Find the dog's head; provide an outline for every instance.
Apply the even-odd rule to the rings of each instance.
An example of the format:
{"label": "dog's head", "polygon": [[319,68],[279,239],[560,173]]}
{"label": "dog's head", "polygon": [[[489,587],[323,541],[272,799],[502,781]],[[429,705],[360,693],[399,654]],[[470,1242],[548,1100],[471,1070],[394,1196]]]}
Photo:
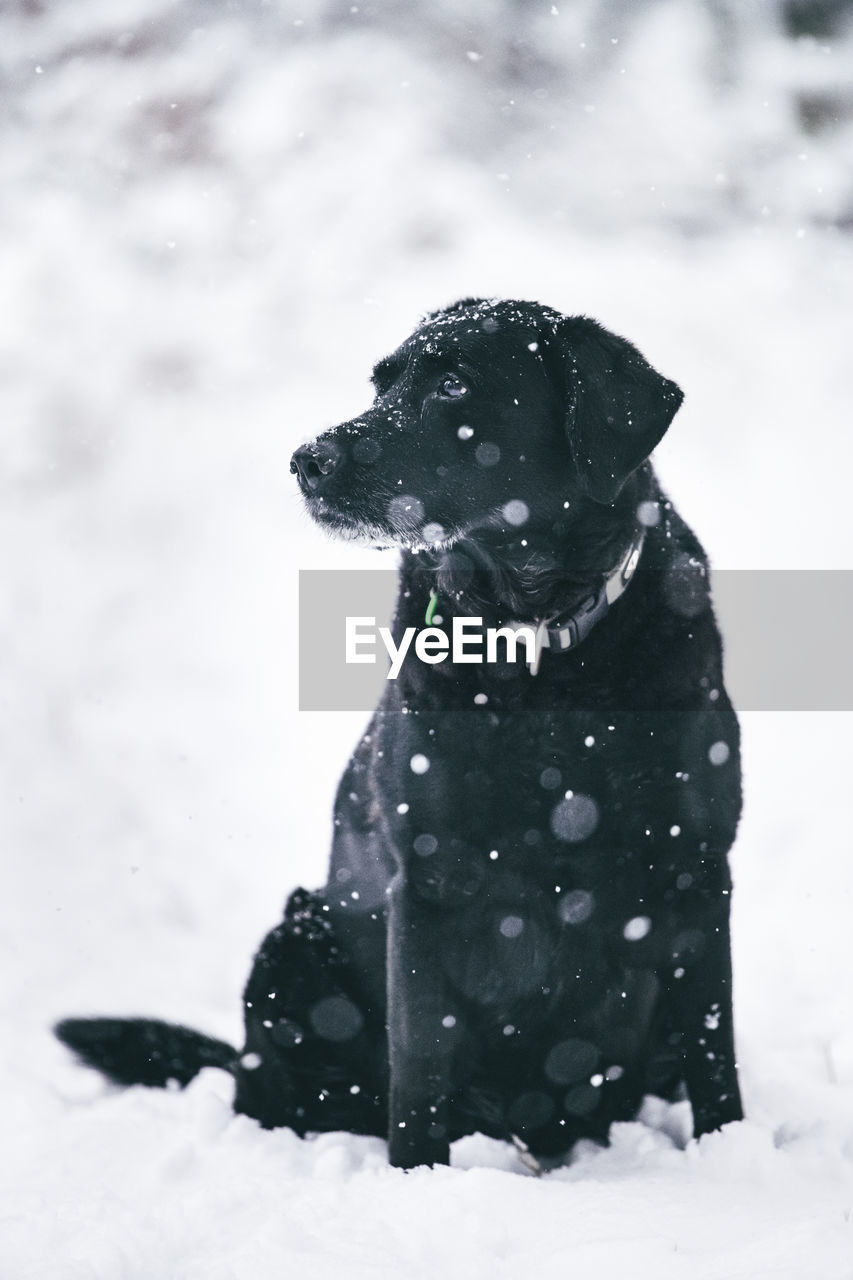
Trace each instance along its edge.
{"label": "dog's head", "polygon": [[585,317],[566,317],[548,308],[527,302],[467,299],[432,315],[392,354],[379,362],[373,372],[375,402],[365,413],[326,432],[295,453],[291,464],[314,519],[342,536],[419,548],[446,546],[481,529],[512,531],[564,522],[584,506],[615,504],[627,481],[661,439],[683,398],[678,386],[658,374],[632,345]]}

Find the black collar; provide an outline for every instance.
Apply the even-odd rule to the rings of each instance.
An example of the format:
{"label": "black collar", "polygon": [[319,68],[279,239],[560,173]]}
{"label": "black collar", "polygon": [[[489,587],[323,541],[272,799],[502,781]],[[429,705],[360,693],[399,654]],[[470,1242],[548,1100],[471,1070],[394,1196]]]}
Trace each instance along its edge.
{"label": "black collar", "polygon": [[596,624],[608,611],[611,605],[624,593],[637,567],[646,531],[640,530],[635,536],[616,568],[608,576],[596,592],[587,597],[569,613],[545,621],[547,646],[559,652],[574,648],[584,640]]}
{"label": "black collar", "polygon": [[[534,659],[528,663],[532,675],[537,674],[543,649],[548,648],[557,653],[572,651],[583,642],[597,624],[626,590],[637,567],[645,536],[645,529],[639,529],[616,567],[604,580],[598,588],[583,599],[571,611],[548,618],[535,620],[534,624],[516,621],[506,624],[516,630],[522,627],[535,627],[536,641]],[[432,626],[439,597],[438,591],[432,590],[425,617],[426,626]]]}
{"label": "black collar", "polygon": [[[598,589],[586,597],[569,612],[538,620],[536,626],[536,645],[534,659],[528,663],[532,676],[537,674],[543,649],[548,648],[557,653],[569,652],[582,643],[619,597],[625,592],[638,565],[646,530],[639,529],[615,569],[607,576]],[[512,623],[514,627],[530,624]]]}

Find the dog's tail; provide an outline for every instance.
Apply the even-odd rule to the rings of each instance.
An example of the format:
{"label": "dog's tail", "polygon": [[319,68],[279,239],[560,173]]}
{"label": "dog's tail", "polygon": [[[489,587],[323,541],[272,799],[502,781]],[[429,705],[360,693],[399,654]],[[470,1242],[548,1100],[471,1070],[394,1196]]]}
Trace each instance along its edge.
{"label": "dog's tail", "polygon": [[99,1018],[69,1018],[58,1023],[54,1029],[56,1036],[85,1063],[97,1069],[113,1082],[122,1085],[140,1084],[155,1087],[166,1087],[171,1080],[185,1087],[204,1067],[214,1066],[233,1071],[239,1054],[231,1045],[179,1025],[139,1018]]}

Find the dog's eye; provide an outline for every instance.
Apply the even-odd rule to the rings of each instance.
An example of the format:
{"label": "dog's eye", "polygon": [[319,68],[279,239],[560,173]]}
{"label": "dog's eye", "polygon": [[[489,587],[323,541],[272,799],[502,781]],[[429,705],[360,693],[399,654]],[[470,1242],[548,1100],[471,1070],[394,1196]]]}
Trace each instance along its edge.
{"label": "dog's eye", "polygon": [[468,393],[468,387],[455,375],[446,375],[441,381],[439,390],[441,395],[446,398],[460,398]]}

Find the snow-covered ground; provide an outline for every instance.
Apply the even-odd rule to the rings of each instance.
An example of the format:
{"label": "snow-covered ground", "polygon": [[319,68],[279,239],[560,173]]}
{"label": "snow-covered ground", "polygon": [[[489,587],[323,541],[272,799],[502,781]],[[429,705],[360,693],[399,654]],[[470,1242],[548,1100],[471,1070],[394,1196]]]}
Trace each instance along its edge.
{"label": "snow-covered ground", "polygon": [[[113,1092],[70,1062],[48,1031],[57,1015],[103,1011],[157,1014],[238,1039],[240,990],[255,946],[294,884],[322,882],[333,786],[363,717],[296,710],[296,573],[301,567],[377,565],[376,554],[327,543],[303,515],[287,465],[294,446],[365,403],[367,370],[428,309],[465,294],[523,296],[594,316],[632,338],[688,395],[658,459],[665,483],[721,568],[851,569],[849,527],[850,186],[850,42],[787,40],[773,30],[774,5],[624,4],[531,5],[521,41],[509,39],[511,5],[433,3],[416,23],[401,4],[312,7],[90,0],[76,5],[10,6],[0,17],[4,138],[0,162],[0,643],[2,1044],[0,1278],[263,1280],[304,1271],[314,1277],[723,1277],[849,1280],[853,1273],[853,1081],[850,714],[745,713],[746,812],[734,854],[736,1010],[748,1122],[685,1147],[686,1111],[650,1102],[641,1122],[616,1128],[609,1150],[581,1149],[570,1166],[534,1180],[505,1146],[475,1137],[457,1145],[451,1170],[392,1172],[381,1142],[334,1134],[304,1141],[231,1116],[228,1077],[208,1070],[185,1093]],[[806,100],[836,102],[834,127],[796,110]]]}

